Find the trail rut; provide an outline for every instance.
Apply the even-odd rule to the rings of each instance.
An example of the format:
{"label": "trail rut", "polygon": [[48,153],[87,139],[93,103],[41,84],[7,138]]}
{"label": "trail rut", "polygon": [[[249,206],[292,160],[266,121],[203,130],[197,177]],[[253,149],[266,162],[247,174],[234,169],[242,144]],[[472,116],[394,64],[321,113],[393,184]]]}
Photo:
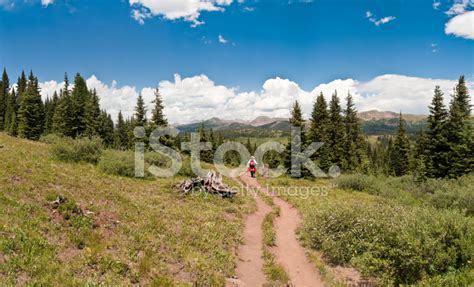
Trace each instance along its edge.
{"label": "trail rut", "polygon": [[[276,247],[272,249],[278,263],[284,267],[290,278],[292,286],[301,287],[311,286],[312,287],[325,286],[318,271],[314,265],[310,262],[306,256],[305,250],[301,245],[297,238],[296,231],[301,222],[301,217],[297,210],[285,201],[278,197],[274,196],[274,202],[281,210],[280,215],[275,221],[276,243]],[[257,203],[265,212],[259,214],[258,222],[252,222],[249,217],[247,223],[253,225],[252,229],[247,231],[256,231],[253,229],[259,229],[259,242],[255,241],[261,251],[261,247],[262,243],[261,239],[262,233],[261,228],[262,220],[266,213],[270,211],[270,207],[264,203],[256,195]],[[262,191],[270,195],[266,189],[261,187],[257,180],[249,177],[248,175],[242,175],[241,179],[248,187]],[[246,268],[257,268],[257,266],[246,266]],[[262,262],[260,258],[259,268]],[[252,284],[250,286],[262,286]]]}

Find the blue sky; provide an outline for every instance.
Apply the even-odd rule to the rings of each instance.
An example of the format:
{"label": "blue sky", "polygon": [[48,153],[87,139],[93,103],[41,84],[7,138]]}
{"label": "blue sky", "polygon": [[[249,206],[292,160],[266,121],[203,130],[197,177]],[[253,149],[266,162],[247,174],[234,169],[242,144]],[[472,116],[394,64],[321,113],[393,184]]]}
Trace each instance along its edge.
{"label": "blue sky", "polygon": [[[392,74],[412,77],[454,80],[462,73],[471,79],[474,73],[474,41],[471,12],[474,2],[470,0],[461,0],[434,2],[430,0],[316,0],[312,1],[284,0],[203,0],[196,4],[197,0],[100,0],[62,0],[0,0],[0,65],[6,67],[11,76],[17,76],[22,69],[34,71],[42,81],[61,81],[64,72],[72,73],[79,72],[88,78],[93,75],[110,88],[115,80],[122,86],[134,87],[138,90],[158,85],[162,81],[174,81],[175,72],[186,78],[203,75],[217,84],[243,91],[259,91],[268,79],[288,79],[298,84],[299,89],[311,91],[318,85],[340,79],[353,79],[359,82],[368,82],[381,75]],[[467,14],[470,27],[461,21],[452,27],[448,35],[446,25],[450,20]]]}

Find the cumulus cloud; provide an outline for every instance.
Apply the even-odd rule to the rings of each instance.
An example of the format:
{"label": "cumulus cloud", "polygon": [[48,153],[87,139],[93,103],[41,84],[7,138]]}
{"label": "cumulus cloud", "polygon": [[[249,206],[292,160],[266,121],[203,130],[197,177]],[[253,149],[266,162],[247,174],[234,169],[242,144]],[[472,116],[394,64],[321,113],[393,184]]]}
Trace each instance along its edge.
{"label": "cumulus cloud", "polygon": [[445,28],[445,33],[448,35],[452,34],[458,37],[474,40],[474,11],[470,11],[456,16],[451,19],[446,23]]}
{"label": "cumulus cloud", "polygon": [[137,9],[132,10],[132,17],[141,24],[143,24],[145,19],[155,16],[161,16],[168,20],[176,20],[181,19],[185,21],[191,22],[193,27],[203,24],[199,19],[201,12],[224,11],[224,7],[232,4],[233,0],[178,0],[129,0],[129,4]]}
{"label": "cumulus cloud", "polygon": [[378,19],[375,16],[371,11],[367,11],[366,14],[366,19],[367,17],[370,22],[374,23],[374,25],[379,26],[390,22],[396,20],[396,17],[392,16],[388,16]]}
{"label": "cumulus cloud", "polygon": [[[231,120],[233,119],[250,120],[258,116],[288,117],[290,107],[297,99],[302,107],[305,117],[309,117],[315,97],[322,92],[328,101],[336,90],[344,107],[344,99],[348,93],[352,94],[357,108],[361,111],[376,109],[380,110],[401,111],[405,113],[426,114],[433,95],[434,86],[439,85],[446,95],[445,100],[448,105],[453,88],[456,84],[457,80],[421,78],[398,75],[382,75],[364,83],[353,79],[337,79],[331,82],[318,84],[311,90],[307,91],[301,88],[296,82],[278,77],[266,80],[260,91],[239,91],[239,89],[217,84],[205,75],[200,75],[184,78],[176,74],[173,81],[160,81],[159,86],[165,107],[164,112],[171,123],[187,123],[203,120],[214,117]],[[101,107],[107,110],[115,119],[120,109],[126,117],[133,115],[133,110],[140,92],[143,96],[145,101],[151,109],[151,103],[154,97],[154,87],[146,87],[140,90],[133,86],[120,86],[114,81],[109,85],[102,82],[94,75],[86,80],[89,88],[96,89],[100,97]],[[43,97],[50,96],[64,85],[51,80],[40,84]],[[468,82],[472,95],[474,86],[474,82]]]}

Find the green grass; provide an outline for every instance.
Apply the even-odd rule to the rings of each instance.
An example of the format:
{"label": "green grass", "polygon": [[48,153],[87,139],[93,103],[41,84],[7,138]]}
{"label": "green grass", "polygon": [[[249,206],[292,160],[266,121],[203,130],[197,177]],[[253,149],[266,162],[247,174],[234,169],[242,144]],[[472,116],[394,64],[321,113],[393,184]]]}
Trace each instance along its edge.
{"label": "green grass", "polygon": [[[134,284],[162,286],[171,286],[176,284],[218,286],[224,285],[225,278],[233,275],[235,267],[235,251],[240,242],[243,225],[243,216],[254,208],[253,200],[249,197],[239,195],[231,200],[205,194],[184,195],[174,189],[175,184],[184,178],[179,177],[168,179],[143,180],[106,174],[92,164],[66,163],[54,160],[50,155],[51,145],[12,138],[0,133],[0,160],[2,164],[0,171],[0,273],[0,283],[8,285],[51,285],[55,286],[90,285],[130,285]],[[50,203],[59,194],[67,198],[67,202],[55,210]]]}

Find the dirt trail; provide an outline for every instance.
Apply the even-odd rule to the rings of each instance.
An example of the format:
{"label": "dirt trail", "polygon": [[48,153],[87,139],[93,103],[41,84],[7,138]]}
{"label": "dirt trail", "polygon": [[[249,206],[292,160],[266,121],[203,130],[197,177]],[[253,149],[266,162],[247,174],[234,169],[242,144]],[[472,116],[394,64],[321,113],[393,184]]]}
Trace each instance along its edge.
{"label": "dirt trail", "polygon": [[[284,267],[290,277],[292,286],[300,287],[309,286],[314,287],[325,286],[318,271],[306,256],[305,250],[300,244],[296,235],[296,231],[301,222],[301,217],[297,210],[285,201],[277,197],[273,197],[276,205],[280,207],[280,216],[275,221],[276,243],[276,247],[272,249],[278,263]],[[268,194],[268,191],[260,186],[256,179],[250,178],[247,174],[241,177],[243,182],[252,188],[258,189]],[[254,228],[261,228],[261,221]],[[259,246],[262,245],[260,237]],[[257,196],[257,200],[261,200]]]}
{"label": "dirt trail", "polygon": [[237,279],[229,279],[227,286],[247,286],[252,287],[257,286],[261,286],[267,281],[263,269],[263,262],[262,255],[263,251],[262,246],[263,235],[261,227],[266,214],[270,212],[271,208],[261,200],[259,196],[255,196],[257,207],[257,211],[247,217],[243,234],[244,241],[242,245],[239,247],[238,254],[239,259],[237,263],[236,273]]}

